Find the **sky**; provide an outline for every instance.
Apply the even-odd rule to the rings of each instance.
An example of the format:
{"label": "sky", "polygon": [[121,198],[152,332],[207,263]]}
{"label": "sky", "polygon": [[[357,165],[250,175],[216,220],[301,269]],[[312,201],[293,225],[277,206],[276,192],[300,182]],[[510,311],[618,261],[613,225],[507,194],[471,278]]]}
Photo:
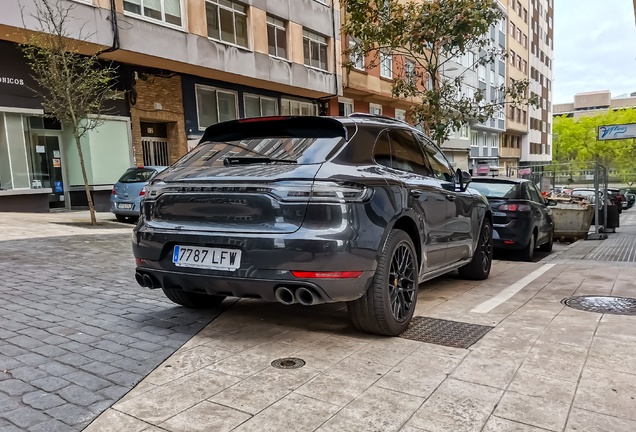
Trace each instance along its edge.
{"label": "sky", "polygon": [[633,0],[554,0],[555,8],[554,29],[553,92],[553,104],[573,102],[575,94],[588,91],[610,90],[613,97],[626,93],[636,92],[636,29]]}

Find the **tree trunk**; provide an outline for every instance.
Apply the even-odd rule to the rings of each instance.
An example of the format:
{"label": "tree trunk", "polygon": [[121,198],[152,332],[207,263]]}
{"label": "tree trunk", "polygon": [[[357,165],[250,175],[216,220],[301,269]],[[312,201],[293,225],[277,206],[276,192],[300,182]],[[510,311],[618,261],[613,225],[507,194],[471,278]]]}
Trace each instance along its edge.
{"label": "tree trunk", "polygon": [[84,162],[81,146],[80,138],[77,134],[77,128],[78,127],[74,126],[74,134],[78,152],[82,173],[88,203],[92,226],[96,226],[97,224],[94,207],[91,195]]}

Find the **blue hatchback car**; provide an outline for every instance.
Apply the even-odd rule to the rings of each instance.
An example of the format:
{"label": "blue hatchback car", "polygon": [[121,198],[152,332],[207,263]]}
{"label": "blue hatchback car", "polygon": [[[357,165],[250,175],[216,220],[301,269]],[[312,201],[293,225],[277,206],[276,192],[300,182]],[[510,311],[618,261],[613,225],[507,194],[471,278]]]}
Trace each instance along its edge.
{"label": "blue hatchback car", "polygon": [[140,214],[140,206],[141,200],[144,194],[144,187],[154,175],[166,169],[166,166],[146,166],[144,167],[134,167],[128,169],[114,186],[111,194],[110,205],[111,212],[114,213],[118,221],[123,222],[136,220]]}

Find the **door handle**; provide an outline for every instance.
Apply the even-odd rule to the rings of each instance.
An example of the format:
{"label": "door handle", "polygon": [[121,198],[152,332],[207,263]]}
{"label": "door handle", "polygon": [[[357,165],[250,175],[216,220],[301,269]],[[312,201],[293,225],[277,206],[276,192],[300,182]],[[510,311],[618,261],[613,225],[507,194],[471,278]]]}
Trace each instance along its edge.
{"label": "door handle", "polygon": [[418,197],[422,195],[422,192],[420,190],[416,189],[411,189],[410,191],[410,195],[414,197]]}
{"label": "door handle", "polygon": [[446,199],[450,201],[454,201],[456,199],[456,195],[452,194],[445,194]]}

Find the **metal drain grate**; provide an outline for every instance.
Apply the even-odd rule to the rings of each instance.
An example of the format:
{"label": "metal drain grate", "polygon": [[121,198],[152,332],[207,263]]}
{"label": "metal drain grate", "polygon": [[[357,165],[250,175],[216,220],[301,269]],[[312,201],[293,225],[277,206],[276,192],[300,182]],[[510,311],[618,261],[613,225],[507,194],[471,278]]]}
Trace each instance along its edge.
{"label": "metal drain grate", "polygon": [[561,303],[569,307],[579,310],[605,314],[628,315],[636,315],[636,299],[632,298],[615,297],[607,296],[580,296],[578,297],[573,297],[562,300]]}
{"label": "metal drain grate", "polygon": [[281,369],[295,369],[303,367],[306,364],[305,361],[299,358],[283,358],[272,361],[271,366]]}
{"label": "metal drain grate", "polygon": [[418,316],[413,318],[406,331],[398,337],[412,340],[457,348],[462,348],[466,349],[478,341],[494,327],[466,323]]}

